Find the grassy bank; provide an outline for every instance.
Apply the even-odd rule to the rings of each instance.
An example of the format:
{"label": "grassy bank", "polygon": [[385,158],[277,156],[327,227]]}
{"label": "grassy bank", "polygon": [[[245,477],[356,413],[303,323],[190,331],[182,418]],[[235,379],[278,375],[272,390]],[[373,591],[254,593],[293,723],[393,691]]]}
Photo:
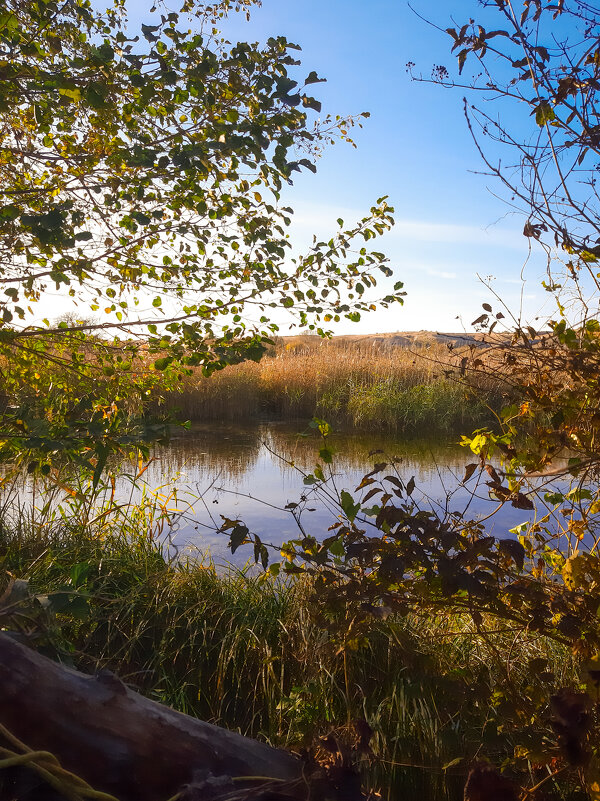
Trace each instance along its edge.
{"label": "grassy bank", "polygon": [[[35,533],[5,522],[0,531],[1,581],[9,575],[28,580],[34,593],[57,593],[64,600],[55,619],[46,619],[46,647],[58,648],[77,666],[88,671],[104,666],[116,672],[131,687],[190,714],[285,747],[297,747],[313,743],[333,729],[343,738],[350,737],[350,721],[364,717],[373,729],[376,760],[363,766],[368,787],[382,789],[383,798],[418,798],[427,801],[459,801],[464,781],[472,757],[491,758],[497,765],[518,743],[498,699],[528,689],[539,679],[527,669],[531,659],[547,659],[553,687],[571,683],[574,669],[569,656],[541,637],[489,627],[485,636],[476,632],[470,619],[425,616],[376,622],[365,646],[344,655],[315,619],[307,584],[286,585],[272,579],[265,582],[245,571],[217,572],[212,565],[193,561],[170,563],[151,535],[103,522],[94,530],[63,522]],[[541,691],[552,692],[548,682]]]}
{"label": "grassy bank", "polygon": [[478,376],[474,381],[475,391],[468,390],[460,379],[460,364],[464,350],[452,351],[440,343],[422,344],[409,349],[370,340],[321,340],[317,337],[299,337],[288,341],[282,341],[258,363],[248,362],[230,367],[206,379],[199,371],[183,380],[180,392],[170,395],[167,401],[170,408],[178,409],[184,418],[194,420],[235,420],[268,417],[283,419],[309,418],[315,415],[323,417],[336,426],[399,432],[417,432],[424,429],[442,431],[466,430],[493,420],[492,410],[502,406],[502,389],[492,375]]}

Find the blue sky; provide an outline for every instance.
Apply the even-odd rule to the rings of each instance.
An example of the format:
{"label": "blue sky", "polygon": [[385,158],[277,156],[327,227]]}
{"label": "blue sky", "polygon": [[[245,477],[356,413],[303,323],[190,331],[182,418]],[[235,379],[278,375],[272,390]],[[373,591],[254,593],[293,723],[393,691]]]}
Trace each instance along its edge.
{"label": "blue sky", "polygon": [[[396,279],[404,281],[407,294],[405,306],[366,315],[359,324],[341,323],[335,333],[359,333],[405,330],[471,330],[470,322],[480,314],[482,302],[495,302],[477,276],[491,277],[494,288],[515,315],[522,309],[531,322],[540,311],[551,312],[549,297],[540,287],[545,264],[538,254],[528,255],[528,241],[521,235],[524,220],[492,193],[501,190],[492,180],[476,173],[483,168],[467,129],[462,108],[462,92],[410,80],[405,63],[415,62],[417,71],[429,76],[433,64],[445,64],[456,74],[455,57],[449,53],[451,38],[422,21],[403,0],[371,0],[368,4],[354,0],[263,0],[262,7],[254,9],[250,23],[235,14],[226,27],[231,39],[258,40],[281,34],[302,47],[303,76],[313,69],[328,82],[314,87],[325,113],[354,114],[368,110],[371,116],[355,134],[356,149],[342,142],[324,152],[315,175],[308,173],[297,176],[285,199],[295,210],[292,240],[300,250],[308,245],[314,232],[319,238],[333,234],[338,216],[349,222],[362,217],[379,196],[388,195],[396,211],[397,226],[376,246],[390,256]],[[456,0],[451,4],[414,0],[414,8],[443,28],[482,15],[478,0]],[[129,4],[131,23],[148,21],[151,2],[138,0]]]}
{"label": "blue sky", "polygon": [[[454,68],[455,57],[449,54],[451,38],[423,22],[403,0],[372,0],[367,4],[358,0],[263,0],[262,8],[254,10],[250,25],[235,24],[236,33],[253,39],[281,33],[302,46],[301,56],[306,73],[314,68],[328,83],[315,87],[324,111],[349,115],[368,110],[371,116],[355,134],[356,150],[341,142],[325,152],[318,165],[318,174],[297,177],[288,198],[296,213],[295,240],[299,246],[308,241],[312,230],[321,235],[334,230],[336,217],[342,216],[346,221],[360,217],[379,196],[387,194],[396,210],[397,228],[383,240],[382,249],[391,257],[396,280],[404,280],[407,293],[405,306],[365,316],[361,324],[340,325],[340,333],[430,329],[451,330],[467,327],[479,315],[481,304],[491,298],[476,276],[494,276],[493,286],[515,313],[523,302],[526,316],[532,319],[549,299],[539,285],[544,268],[541,258],[530,258],[524,273],[529,280],[523,288],[521,276],[528,254],[528,242],[522,235],[523,219],[511,213],[507,205],[491,193],[500,189],[492,180],[475,172],[483,169],[464,120],[461,92],[412,81],[405,68],[408,61],[416,62],[416,70],[428,76],[434,63]],[[456,0],[451,4],[415,0],[414,7],[443,28],[482,15],[477,0]]]}

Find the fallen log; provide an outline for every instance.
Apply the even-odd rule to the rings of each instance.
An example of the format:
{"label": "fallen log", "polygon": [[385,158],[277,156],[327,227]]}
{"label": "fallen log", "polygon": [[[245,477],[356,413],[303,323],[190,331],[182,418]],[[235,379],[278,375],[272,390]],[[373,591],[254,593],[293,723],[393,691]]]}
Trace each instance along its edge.
{"label": "fallen log", "polygon": [[303,762],[287,752],[185,715],[152,701],[129,689],[113,674],[108,672],[90,676],[58,664],[19,643],[6,634],[0,633],[0,723],[32,749],[53,752],[64,768],[77,774],[91,785],[124,801],[167,801],[185,785],[197,783],[199,776],[217,778],[265,777],[287,783],[302,785]]}

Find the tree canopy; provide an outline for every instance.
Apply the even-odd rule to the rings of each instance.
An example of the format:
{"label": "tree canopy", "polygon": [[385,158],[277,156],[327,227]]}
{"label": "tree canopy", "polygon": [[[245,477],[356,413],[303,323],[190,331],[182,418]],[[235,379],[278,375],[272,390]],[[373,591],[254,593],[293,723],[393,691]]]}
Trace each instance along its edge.
{"label": "tree canopy", "polygon": [[[130,30],[125,0],[118,0],[104,13],[87,0],[66,2],[8,0],[0,5],[0,192],[0,346],[6,402],[3,423],[6,454],[43,445],[48,452],[65,436],[97,419],[90,440],[101,439],[108,420],[121,420],[125,397],[150,391],[155,372],[200,366],[205,373],[248,358],[258,360],[269,337],[277,330],[278,310],[285,310],[299,324],[326,336],[330,323],[376,308],[372,292],[377,273],[392,276],[385,256],[365,244],[393,225],[392,210],[382,198],[360,222],[346,228],[342,220],[332,239],[314,243],[308,255],[293,255],[287,232],[293,210],[282,203],[281,191],[298,171],[314,171],[319,149],[338,138],[348,139],[348,129],[361,118],[319,117],[321,104],[309,91],[322,80],[315,71],[301,74],[296,45],[279,36],[264,43],[229,42],[220,31],[229,13],[248,12],[254,1],[202,3],[186,0],[177,13],[159,7],[140,31]],[[73,300],[73,313],[61,323],[35,316],[35,303],[45,306],[55,291]],[[401,300],[400,283],[378,300],[385,305]],[[51,431],[60,422],[61,435]]]}

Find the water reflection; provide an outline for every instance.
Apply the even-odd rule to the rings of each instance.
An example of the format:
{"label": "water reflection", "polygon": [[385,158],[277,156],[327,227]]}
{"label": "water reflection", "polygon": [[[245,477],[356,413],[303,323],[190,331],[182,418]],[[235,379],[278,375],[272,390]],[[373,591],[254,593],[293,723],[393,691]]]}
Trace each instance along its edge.
{"label": "water reflection", "polygon": [[[321,442],[318,433],[299,425],[269,423],[252,427],[228,425],[197,425],[190,432],[174,437],[169,446],[156,450],[154,460],[144,476],[149,489],[176,487],[178,507],[186,512],[173,522],[170,538],[176,547],[209,551],[215,560],[231,559],[227,546],[227,536],[216,532],[224,517],[242,520],[266,541],[278,544],[299,534],[298,524],[285,505],[306,498],[301,522],[306,532],[321,537],[336,518],[336,507],[324,497],[315,497],[314,491],[303,483],[304,475],[313,471]],[[487,516],[498,506],[489,500],[484,486],[473,499],[467,489],[460,486],[469,454],[455,442],[423,439],[401,439],[392,435],[336,434],[330,439],[335,451],[333,469],[336,489],[352,491],[376,461],[395,457],[400,476],[407,482],[413,475],[417,489],[415,495],[423,506],[434,505],[443,510],[462,511],[468,502],[470,516]],[[507,506],[501,508],[488,523],[492,534],[506,535],[507,530],[525,521],[528,516],[526,512]],[[251,555],[242,548],[233,559],[240,565]]]}

